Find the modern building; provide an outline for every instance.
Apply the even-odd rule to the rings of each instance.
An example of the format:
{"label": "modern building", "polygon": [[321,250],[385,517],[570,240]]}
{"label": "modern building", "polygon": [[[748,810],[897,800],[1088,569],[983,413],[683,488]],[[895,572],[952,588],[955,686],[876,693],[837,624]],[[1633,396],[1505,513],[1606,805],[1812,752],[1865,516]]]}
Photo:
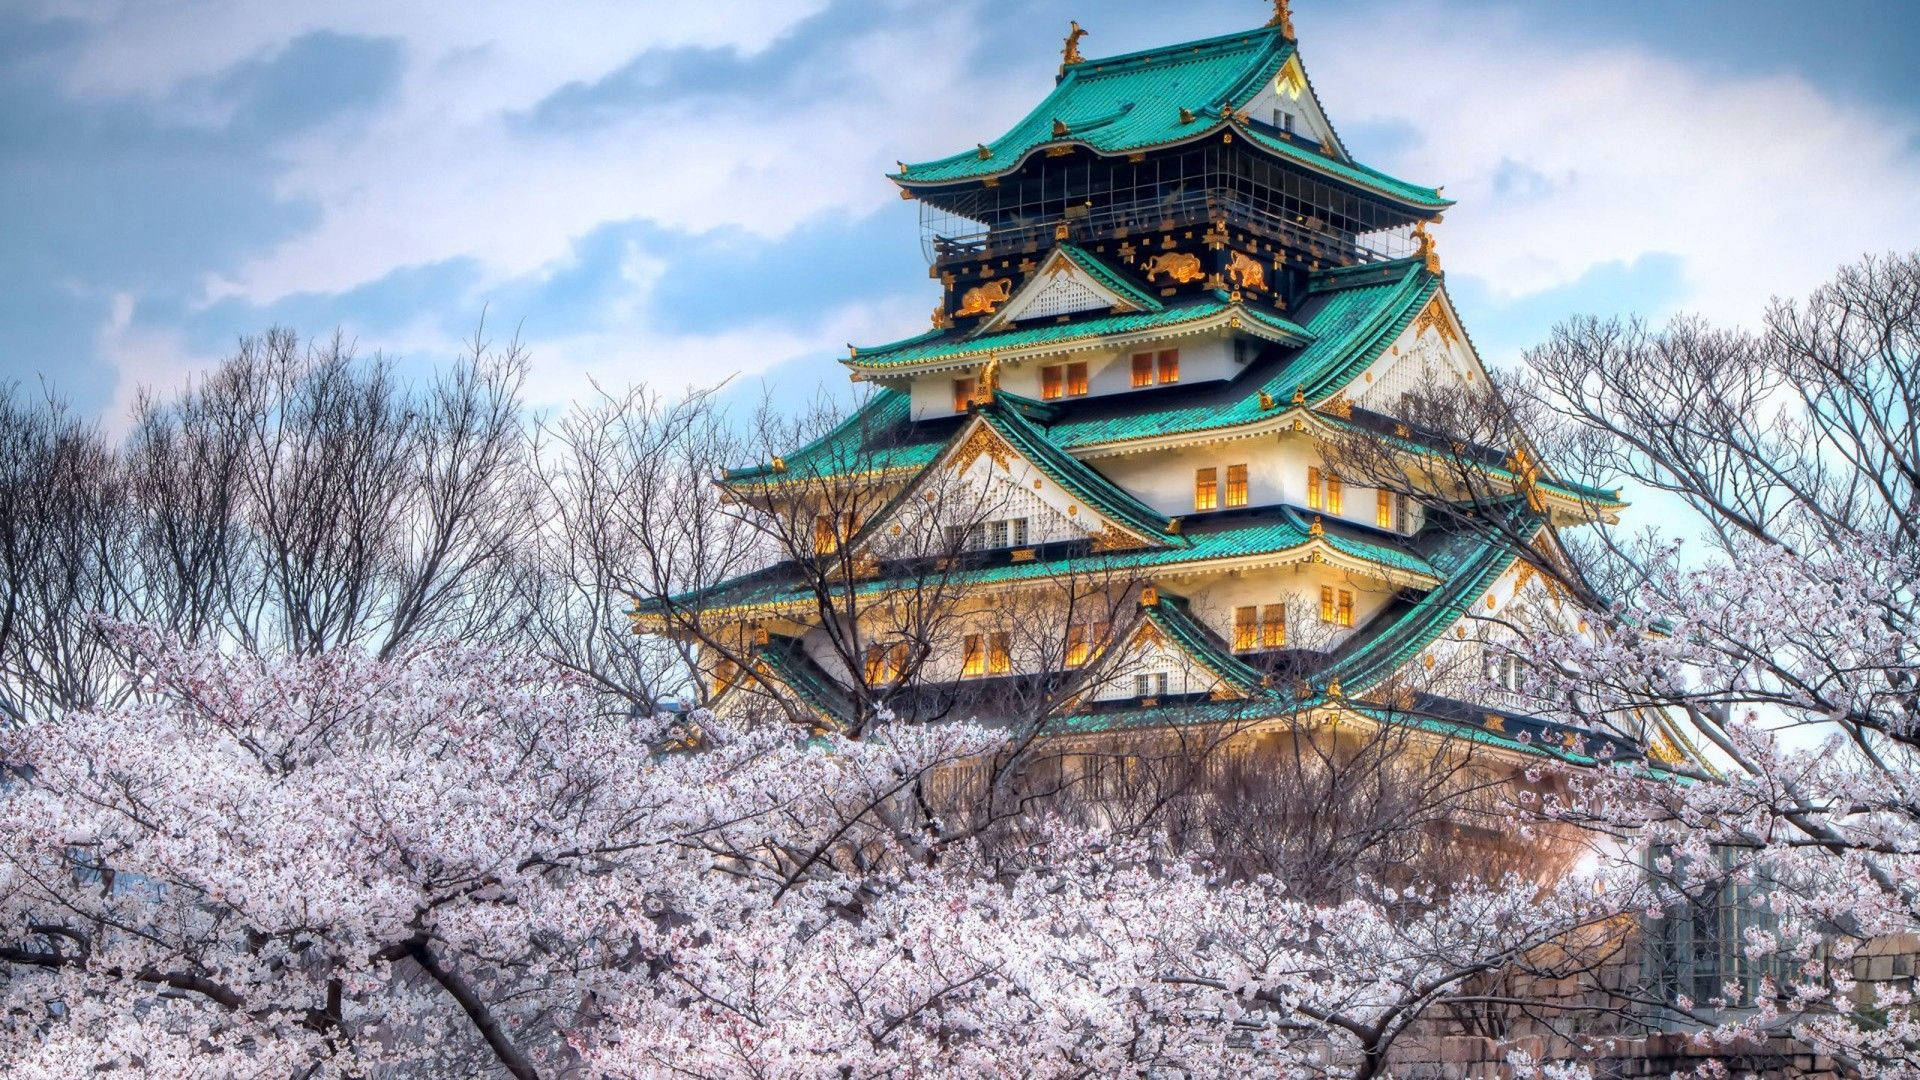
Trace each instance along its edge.
{"label": "modern building", "polygon": [[[1053,92],[1002,135],[940,160],[904,165],[890,178],[922,208],[931,277],[941,286],[930,329],[890,343],[853,347],[843,364],[873,391],[860,411],[811,443],[724,476],[728,497],[794,523],[797,540],[761,571],[640,606],[640,627],[700,638],[720,709],[760,695],[800,703],[821,726],[851,724],[876,704],[899,716],[1030,714],[1061,738],[1221,724],[1292,724],[1309,715],[1362,724],[1408,724],[1511,755],[1551,754],[1580,760],[1638,754],[1654,734],[1572,730],[1538,721],[1498,685],[1513,676],[1499,625],[1509,611],[1558,612],[1562,594],[1512,542],[1616,515],[1619,494],[1559,481],[1530,463],[1524,447],[1443,446],[1399,411],[1412,393],[1489,393],[1487,373],[1452,303],[1431,229],[1452,204],[1438,190],[1395,179],[1354,159],[1313,91],[1283,2],[1264,28],[1107,58],[1083,58],[1076,23]],[[1434,501],[1346,470],[1342,450],[1359,440],[1412,462],[1450,456],[1469,462],[1495,495],[1480,513],[1506,515],[1497,530],[1426,510]]]}

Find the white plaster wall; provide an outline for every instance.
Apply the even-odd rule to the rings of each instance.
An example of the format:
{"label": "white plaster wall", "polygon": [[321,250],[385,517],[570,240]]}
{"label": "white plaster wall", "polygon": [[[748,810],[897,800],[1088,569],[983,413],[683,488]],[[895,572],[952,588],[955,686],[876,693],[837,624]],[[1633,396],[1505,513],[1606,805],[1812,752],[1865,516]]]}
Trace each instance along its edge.
{"label": "white plaster wall", "polygon": [[[1195,615],[1221,638],[1232,642],[1234,608],[1282,603],[1288,604],[1289,648],[1324,649],[1333,647],[1367,624],[1393,596],[1393,589],[1380,583],[1358,579],[1325,564],[1306,563],[1283,567],[1219,575],[1193,581],[1167,582],[1167,590],[1186,596]],[[1345,628],[1320,623],[1320,589],[1324,585],[1354,593],[1355,628]]]}
{"label": "white plaster wall", "polygon": [[[1193,510],[1195,473],[1206,466],[1218,469],[1221,510],[1231,509],[1224,505],[1227,468],[1238,463],[1248,465],[1248,506],[1259,507],[1285,503],[1306,510],[1309,506],[1308,475],[1310,468],[1325,468],[1316,442],[1310,437],[1289,431],[1212,444],[1176,448],[1125,456],[1096,458],[1091,463],[1105,475],[1155,509],[1172,516],[1204,518],[1208,512]],[[1341,514],[1319,511],[1323,516],[1377,529],[1377,490],[1350,483],[1344,485]],[[1417,528],[1420,516],[1416,507],[1412,520]]]}
{"label": "white plaster wall", "polygon": [[[1011,393],[1038,400],[1042,397],[1042,367],[1081,361],[1088,364],[1089,397],[1136,392],[1131,383],[1131,357],[1136,353],[1178,348],[1181,354],[1181,372],[1179,385],[1234,378],[1245,366],[1236,359],[1231,335],[1224,332],[1216,335],[1182,337],[1120,350],[1097,350],[1003,363],[1000,369],[1000,386]],[[954,415],[953,384],[957,378],[977,378],[987,359],[983,357],[970,369],[918,376],[912,379],[909,387],[890,379],[885,385],[910,390],[912,414],[922,418]],[[1157,387],[1137,392],[1147,393],[1161,389]]]}
{"label": "white plaster wall", "polygon": [[[1274,111],[1279,108],[1295,115],[1294,133],[1325,143],[1331,141],[1331,126],[1311,91],[1303,89],[1298,98],[1279,90],[1279,84],[1285,73],[1284,69],[1280,76],[1270,82],[1244,108],[1250,118],[1262,123],[1274,124]],[[1301,81],[1303,86],[1305,81],[1303,73]]]}
{"label": "white plaster wall", "polygon": [[1419,390],[1430,382],[1485,388],[1485,369],[1463,334],[1456,331],[1451,341],[1435,327],[1427,326],[1423,332],[1417,319],[1362,373],[1353,385],[1351,396],[1356,403],[1392,415],[1401,395]]}

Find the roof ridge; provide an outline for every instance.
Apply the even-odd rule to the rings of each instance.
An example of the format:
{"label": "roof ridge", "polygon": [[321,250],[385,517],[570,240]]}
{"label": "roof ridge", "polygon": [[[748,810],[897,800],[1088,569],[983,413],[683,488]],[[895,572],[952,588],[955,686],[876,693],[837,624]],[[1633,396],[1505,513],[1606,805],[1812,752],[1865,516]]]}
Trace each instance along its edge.
{"label": "roof ridge", "polygon": [[1264,26],[1248,30],[1244,30],[1102,57],[1091,57],[1067,69],[1068,78],[1090,68],[1096,69],[1104,65],[1126,63],[1145,63],[1158,60],[1170,62],[1182,58],[1175,55],[1181,52],[1222,48],[1245,41],[1249,43],[1260,37],[1280,37],[1279,27]]}
{"label": "roof ridge", "polygon": [[1168,519],[1086,463],[1063,451],[1017,408],[1000,403],[997,399],[977,408],[974,414],[1010,443],[1037,468],[1106,517],[1164,547],[1175,547],[1185,543],[1167,533]]}
{"label": "roof ridge", "polygon": [[1269,681],[1264,674],[1231,652],[1227,643],[1195,617],[1186,598],[1161,593],[1156,603],[1144,607],[1145,616],[1183,647],[1190,658],[1222,678],[1238,685],[1240,689],[1256,694],[1266,692]]}

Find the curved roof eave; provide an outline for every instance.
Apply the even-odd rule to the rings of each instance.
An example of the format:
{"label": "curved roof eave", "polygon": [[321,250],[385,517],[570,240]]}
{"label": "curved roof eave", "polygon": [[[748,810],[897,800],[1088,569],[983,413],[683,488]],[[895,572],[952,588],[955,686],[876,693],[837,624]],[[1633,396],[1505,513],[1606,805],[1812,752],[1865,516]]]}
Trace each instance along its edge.
{"label": "curved roof eave", "polygon": [[[972,155],[964,153],[910,167],[907,172],[886,174],[905,194],[919,198],[921,190],[932,191],[1005,178],[1023,169],[1035,156],[1060,147],[1081,147],[1101,158],[1121,158],[1133,154],[1178,148],[1224,133],[1237,133],[1249,143],[1275,159],[1298,165],[1334,181],[1415,210],[1436,214],[1454,206],[1456,201],[1440,196],[1438,188],[1426,188],[1380,173],[1378,181],[1363,174],[1377,172],[1357,163],[1349,164],[1292,146],[1283,151],[1273,140],[1255,132],[1236,115],[1228,118],[1214,117],[1206,125],[1181,138],[1104,150],[1085,139],[1067,138],[1038,143],[998,169],[979,170],[941,179],[913,180],[912,169],[959,162]],[[1414,190],[1413,196],[1396,192],[1383,185],[1382,180]]]}

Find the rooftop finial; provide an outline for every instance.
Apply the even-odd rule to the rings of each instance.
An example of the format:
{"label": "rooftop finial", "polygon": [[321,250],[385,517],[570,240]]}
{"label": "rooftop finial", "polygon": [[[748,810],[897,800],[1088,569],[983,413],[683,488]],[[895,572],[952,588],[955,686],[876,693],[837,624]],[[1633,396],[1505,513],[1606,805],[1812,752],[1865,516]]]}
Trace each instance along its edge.
{"label": "rooftop finial", "polygon": [[1063,51],[1063,69],[1084,62],[1084,57],[1081,52],[1079,46],[1081,39],[1088,35],[1088,31],[1081,27],[1077,21],[1070,21],[1070,31],[1065,40]]}
{"label": "rooftop finial", "polygon": [[1271,27],[1278,27],[1285,38],[1294,40],[1295,34],[1291,16],[1290,0],[1274,0],[1274,13],[1267,25]]}
{"label": "rooftop finial", "polygon": [[1428,222],[1422,220],[1414,229],[1413,235],[1418,245],[1416,255],[1424,260],[1426,268],[1429,272],[1437,275],[1442,272],[1440,259],[1437,254],[1435,242],[1428,228]]}

